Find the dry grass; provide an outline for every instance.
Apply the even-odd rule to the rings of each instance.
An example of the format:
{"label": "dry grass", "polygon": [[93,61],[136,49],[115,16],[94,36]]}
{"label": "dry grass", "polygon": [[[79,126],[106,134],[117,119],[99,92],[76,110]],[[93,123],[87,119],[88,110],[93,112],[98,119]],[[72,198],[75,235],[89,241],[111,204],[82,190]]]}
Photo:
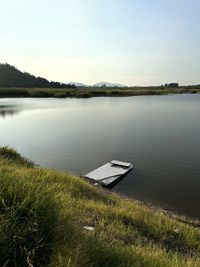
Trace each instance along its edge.
{"label": "dry grass", "polygon": [[195,88],[191,87],[168,88],[160,87],[138,87],[118,88],[112,87],[114,88],[99,88],[91,87],[87,88],[82,88],[77,88],[73,89],[65,88],[62,89],[58,88],[57,89],[51,88],[0,88],[0,98],[7,97],[49,97],[64,98],[68,97],[79,98],[84,98],[97,97],[106,96],[110,97],[119,96],[117,97],[123,96],[127,96],[150,95],[161,95],[172,94],[195,93],[200,93],[200,87]]}

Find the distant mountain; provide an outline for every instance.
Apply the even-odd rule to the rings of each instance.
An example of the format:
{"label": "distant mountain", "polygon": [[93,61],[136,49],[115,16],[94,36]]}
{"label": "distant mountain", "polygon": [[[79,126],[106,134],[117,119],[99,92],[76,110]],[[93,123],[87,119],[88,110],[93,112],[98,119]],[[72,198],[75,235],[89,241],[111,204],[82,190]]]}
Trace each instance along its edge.
{"label": "distant mountain", "polygon": [[50,82],[46,79],[41,77],[36,77],[26,72],[22,72],[13,66],[8,64],[0,64],[0,87],[19,87],[26,88],[24,87],[33,88],[33,87],[40,88],[74,88],[77,86],[73,85],[63,84],[63,83],[51,81]]}
{"label": "distant mountain", "polygon": [[71,82],[67,84],[78,86],[76,87],[87,87],[89,86],[83,83],[77,82]]}
{"label": "distant mountain", "polygon": [[104,82],[100,82],[95,84],[92,86],[97,87],[126,87],[128,86],[120,84],[114,83]]}
{"label": "distant mountain", "polygon": [[74,85],[78,87],[127,87],[127,86],[120,84],[114,83],[104,82],[100,82],[93,85],[87,85],[83,83],[77,82],[71,82],[68,84],[73,85]]}

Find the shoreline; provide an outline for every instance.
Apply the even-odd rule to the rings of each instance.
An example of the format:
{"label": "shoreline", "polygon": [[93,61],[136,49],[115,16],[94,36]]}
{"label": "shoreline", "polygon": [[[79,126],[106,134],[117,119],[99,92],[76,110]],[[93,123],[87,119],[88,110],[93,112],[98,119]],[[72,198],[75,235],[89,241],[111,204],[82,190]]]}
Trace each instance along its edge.
{"label": "shoreline", "polygon": [[119,198],[130,201],[133,201],[139,204],[143,205],[156,212],[160,212],[166,215],[167,215],[173,219],[175,219],[181,222],[186,223],[194,227],[200,227],[200,219],[196,218],[194,218],[191,216],[186,215],[177,213],[174,211],[170,210],[170,208],[165,208],[161,206],[153,204],[152,202],[148,201],[144,201],[137,199],[133,197],[130,197],[126,195],[116,192],[116,191],[114,192],[110,189],[109,189],[102,187],[100,188],[107,194],[113,195],[117,195]]}
{"label": "shoreline", "polygon": [[176,88],[154,87],[134,87],[132,88],[81,88],[71,89],[67,88],[63,89],[55,88],[0,88],[0,98],[10,98],[8,97],[17,98],[52,98],[82,98],[103,97],[118,97],[139,96],[158,95],[181,94],[187,94],[185,93],[194,94],[200,94],[200,88],[180,87]]}

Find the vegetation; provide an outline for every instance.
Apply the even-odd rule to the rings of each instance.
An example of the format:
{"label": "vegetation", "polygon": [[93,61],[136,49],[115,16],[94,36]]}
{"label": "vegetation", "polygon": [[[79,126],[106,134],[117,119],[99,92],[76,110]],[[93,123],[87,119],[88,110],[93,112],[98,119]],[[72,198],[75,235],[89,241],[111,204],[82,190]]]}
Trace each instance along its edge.
{"label": "vegetation", "polygon": [[[72,175],[37,167],[12,149],[3,146],[0,150],[0,266],[53,266],[82,267],[87,266],[100,267],[105,266],[114,267],[118,266],[159,267],[195,267],[200,266],[200,231],[199,226],[169,215],[160,210],[155,210],[135,201],[121,198],[117,195],[96,187],[78,177]],[[94,227],[92,231],[83,228],[86,226]]]}
{"label": "vegetation", "polygon": [[59,82],[52,82],[54,81],[49,82],[47,79],[40,77],[36,77],[26,72],[25,73],[20,71],[13,66],[12,66],[8,64],[0,64],[0,87],[6,87],[10,88],[11,87],[15,87],[17,88],[22,87],[22,88],[26,87],[33,88],[31,87],[46,88],[76,88],[74,87],[76,86],[72,85],[63,84]]}
{"label": "vegetation", "polygon": [[49,97],[64,98],[68,97],[79,98],[85,98],[105,96],[111,97],[118,96],[116,97],[123,96],[128,96],[151,95],[160,95],[171,94],[196,93],[200,93],[200,88],[181,87],[177,88],[145,87],[121,88],[109,88],[104,89],[100,88],[94,88],[78,88],[74,89],[64,88],[60,89],[54,88],[51,89],[47,88],[22,88],[24,89],[16,88],[0,88],[0,98],[7,97]]}
{"label": "vegetation", "polygon": [[170,84],[165,84],[165,87],[171,88],[175,88],[179,87],[179,84],[177,83],[168,83]]}
{"label": "vegetation", "polygon": [[97,96],[126,96],[149,95],[159,95],[175,93],[177,94],[182,93],[200,93],[200,85],[179,87],[178,83],[172,83],[159,86],[149,87],[108,87],[104,86],[100,87],[77,87],[73,85],[60,83],[61,82],[50,82],[45,79],[40,77],[36,77],[28,73],[21,72],[13,66],[6,64],[0,64],[0,98],[5,97],[54,97],[61,98],[70,97],[87,98]]}

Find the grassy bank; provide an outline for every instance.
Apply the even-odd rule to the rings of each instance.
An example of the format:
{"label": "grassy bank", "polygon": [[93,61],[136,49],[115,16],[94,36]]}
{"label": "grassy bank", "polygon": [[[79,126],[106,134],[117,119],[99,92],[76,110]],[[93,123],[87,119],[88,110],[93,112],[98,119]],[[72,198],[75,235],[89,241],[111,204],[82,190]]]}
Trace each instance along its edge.
{"label": "grassy bank", "polygon": [[[92,185],[78,177],[68,174],[36,167],[32,162],[25,159],[12,149],[6,148],[0,148],[0,266],[53,266],[82,267],[86,266],[113,267],[117,266],[126,267],[130,266],[139,267],[184,267],[188,266],[193,267],[200,266],[200,229],[188,223],[172,217],[158,210],[156,211],[138,202],[120,198],[114,194],[109,194],[105,191]],[[84,226],[94,227],[94,231],[85,230]]]}
{"label": "grassy bank", "polygon": [[150,95],[159,95],[172,94],[195,93],[200,93],[200,88],[181,87],[177,88],[147,87],[143,87],[121,88],[94,88],[82,88],[68,89],[70,88],[63,89],[35,88],[21,88],[23,89],[15,88],[0,88],[0,98],[7,97],[49,97],[64,98],[66,97],[85,98],[103,96],[127,96]]}

